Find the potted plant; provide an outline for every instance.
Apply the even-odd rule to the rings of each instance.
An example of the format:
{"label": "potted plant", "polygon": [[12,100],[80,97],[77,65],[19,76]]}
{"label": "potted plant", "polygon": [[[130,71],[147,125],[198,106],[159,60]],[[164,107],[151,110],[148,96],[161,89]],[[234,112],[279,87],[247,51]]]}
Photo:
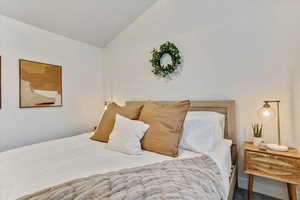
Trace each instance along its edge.
{"label": "potted plant", "polygon": [[253,144],[257,146],[259,146],[262,142],[262,136],[263,128],[262,124],[254,123],[252,126],[253,136],[254,136],[253,140]]}

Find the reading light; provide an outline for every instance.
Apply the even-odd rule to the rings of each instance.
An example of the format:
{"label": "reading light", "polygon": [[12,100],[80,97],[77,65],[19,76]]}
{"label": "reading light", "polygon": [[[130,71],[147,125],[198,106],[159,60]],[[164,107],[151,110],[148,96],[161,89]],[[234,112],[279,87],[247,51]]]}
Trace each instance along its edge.
{"label": "reading light", "polygon": [[278,143],[276,144],[268,144],[268,147],[273,150],[278,151],[288,151],[288,147],[284,145],[281,145],[281,135],[280,118],[280,102],[279,100],[276,100],[272,101],[264,101],[264,105],[260,108],[258,112],[259,116],[266,119],[269,119],[273,118],[276,112],[275,111],[271,106],[270,103],[276,103],[277,107],[277,125]]}
{"label": "reading light", "polygon": [[269,119],[273,118],[275,114],[275,110],[270,106],[269,102],[265,102],[265,104],[259,109],[258,113],[260,117],[265,119]]}
{"label": "reading light", "polygon": [[110,102],[106,101],[104,103],[104,110],[108,110],[107,109],[109,103]]}

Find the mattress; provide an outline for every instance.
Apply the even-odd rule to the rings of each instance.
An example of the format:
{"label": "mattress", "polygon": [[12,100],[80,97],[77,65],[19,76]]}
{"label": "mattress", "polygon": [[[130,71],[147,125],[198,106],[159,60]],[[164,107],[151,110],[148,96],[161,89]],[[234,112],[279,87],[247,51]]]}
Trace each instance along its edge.
{"label": "mattress", "polygon": [[[142,166],[167,160],[176,159],[189,158],[203,155],[200,153],[196,153],[185,150],[180,150],[179,158],[173,158],[147,151],[144,151],[142,155],[128,155],[107,149],[105,143],[98,142],[88,139],[94,133],[86,133],[77,136],[56,140],[41,143],[23,147],[16,149],[0,153],[0,199],[13,200],[22,196],[68,181],[75,179],[122,169]],[[217,164],[220,170],[224,180],[224,185],[227,191],[229,190],[229,181],[231,165],[231,154],[230,150],[231,140],[224,140],[214,151],[208,154]]]}

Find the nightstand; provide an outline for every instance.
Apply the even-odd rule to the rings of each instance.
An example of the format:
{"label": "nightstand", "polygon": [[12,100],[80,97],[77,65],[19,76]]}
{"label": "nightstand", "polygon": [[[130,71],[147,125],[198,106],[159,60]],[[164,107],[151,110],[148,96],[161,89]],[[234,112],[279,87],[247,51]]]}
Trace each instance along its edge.
{"label": "nightstand", "polygon": [[297,200],[296,188],[299,183],[300,185],[300,155],[295,148],[289,148],[289,152],[280,152],[269,150],[261,150],[257,147],[251,142],[245,142],[244,147],[244,163],[245,173],[249,175],[248,182],[248,200],[252,200],[253,180],[254,176],[258,176],[275,180],[285,182],[287,183],[287,186],[290,200]]}

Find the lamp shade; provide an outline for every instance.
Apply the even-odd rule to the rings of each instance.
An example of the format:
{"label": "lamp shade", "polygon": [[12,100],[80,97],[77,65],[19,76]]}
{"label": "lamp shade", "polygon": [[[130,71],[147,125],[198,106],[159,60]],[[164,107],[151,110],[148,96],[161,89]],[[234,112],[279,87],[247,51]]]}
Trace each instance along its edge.
{"label": "lamp shade", "polygon": [[258,115],[261,119],[266,120],[268,120],[274,118],[275,114],[276,114],[274,109],[267,103],[265,103],[258,111]]}
{"label": "lamp shade", "polygon": [[106,101],[104,103],[104,110],[107,110],[109,103],[110,102]]}

